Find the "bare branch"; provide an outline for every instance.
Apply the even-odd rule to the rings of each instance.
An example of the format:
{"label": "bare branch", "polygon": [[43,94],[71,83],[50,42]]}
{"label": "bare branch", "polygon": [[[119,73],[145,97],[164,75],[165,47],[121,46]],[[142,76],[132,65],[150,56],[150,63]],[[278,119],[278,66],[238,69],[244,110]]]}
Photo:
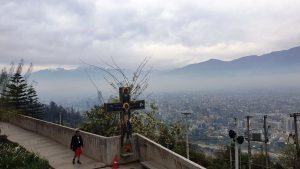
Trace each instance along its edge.
{"label": "bare branch", "polygon": [[98,90],[97,93],[98,98],[100,102],[100,104],[104,104],[104,99],[101,91]]}
{"label": "bare branch", "polygon": [[141,94],[137,94],[141,92],[138,91],[142,89],[144,90],[146,89],[143,89],[145,84],[147,84],[149,82],[150,78],[150,76],[149,78],[151,71],[152,73],[152,70],[148,70],[150,71],[147,71],[141,80],[135,85],[134,86],[133,90],[131,91],[133,91],[133,95],[135,95],[139,96]]}
{"label": "bare branch", "polygon": [[149,78],[150,75],[152,71],[152,67],[151,69],[147,71],[143,77],[138,83],[143,83],[141,82],[145,81],[145,79]]}
{"label": "bare branch", "polygon": [[116,90],[117,90],[119,89],[117,88],[121,86],[118,86],[114,83],[109,81],[106,77],[104,77],[105,81],[110,85]]}
{"label": "bare branch", "polygon": [[10,78],[14,73],[15,69],[15,65],[14,62],[11,62],[11,66],[8,74]]}
{"label": "bare branch", "polygon": [[101,104],[103,104],[104,103],[104,99],[102,95],[102,93],[98,88],[94,81],[92,79],[90,75],[86,70],[85,68],[84,72],[85,71],[88,76],[88,77],[90,81],[96,89],[97,91],[98,98]]}
{"label": "bare branch", "polygon": [[117,84],[121,84],[121,83],[115,75],[114,75],[104,68],[100,67],[95,65],[89,64],[81,60],[81,62],[82,62],[87,65],[94,67],[102,71],[103,71],[109,75]]}
{"label": "bare branch", "polygon": [[[133,72],[133,76],[131,80],[129,80],[129,79],[121,68],[122,67],[118,66],[113,57],[111,57],[112,61],[113,64],[109,64],[103,61],[102,62],[107,66],[113,70],[105,69],[105,68],[86,63],[85,62],[81,60],[81,62],[85,64],[96,68],[99,69],[104,72],[110,77],[108,78],[104,77],[105,80],[114,90],[118,92],[119,88],[120,87],[127,86],[131,87],[131,94],[133,98],[137,97],[146,90],[149,84],[148,84],[150,77],[149,77],[152,71],[151,67],[150,70],[144,72],[145,67],[149,61],[150,59],[149,57],[145,57],[142,62],[138,65],[137,69]],[[97,85],[90,79],[92,82],[95,87]],[[122,77],[122,80],[118,79]],[[112,72],[112,70],[114,71],[116,72]]]}
{"label": "bare branch", "polygon": [[115,67],[115,71],[116,70],[121,74],[123,78],[126,82],[126,86],[129,86],[130,85],[130,81],[129,80],[125,74],[122,70],[116,63],[113,57],[111,57],[112,59],[112,61]]}
{"label": "bare branch", "polygon": [[31,74],[33,69],[33,65],[31,62],[30,65],[28,69],[27,70],[26,74],[24,76],[25,81],[27,81]]}
{"label": "bare branch", "polygon": [[24,61],[25,60],[21,59],[19,64],[17,68],[17,72],[15,73],[21,74],[22,72],[23,67],[24,63]]}
{"label": "bare branch", "polygon": [[145,57],[145,58],[141,63],[133,74],[132,87],[132,89],[135,85],[136,87],[136,84],[142,72],[142,71],[147,63],[148,63],[149,59],[150,58]]}

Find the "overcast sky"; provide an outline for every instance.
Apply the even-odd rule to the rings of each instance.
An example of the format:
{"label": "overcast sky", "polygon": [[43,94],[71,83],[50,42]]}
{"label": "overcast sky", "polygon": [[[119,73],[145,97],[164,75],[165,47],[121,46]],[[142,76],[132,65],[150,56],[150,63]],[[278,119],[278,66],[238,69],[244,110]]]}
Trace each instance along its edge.
{"label": "overcast sky", "polygon": [[112,56],[119,65],[125,68],[133,68],[147,56],[151,58],[150,65],[157,69],[169,69],[207,60],[213,58],[224,60],[231,60],[243,56],[255,54],[261,54],[276,50],[286,49],[300,45],[300,0],[221,0],[217,1],[209,0],[0,0],[0,65],[8,64],[12,61],[18,62],[19,58],[24,58],[26,62],[33,62],[36,68],[57,67],[71,67],[81,65],[80,59],[90,63],[100,65],[104,62],[110,62]]}

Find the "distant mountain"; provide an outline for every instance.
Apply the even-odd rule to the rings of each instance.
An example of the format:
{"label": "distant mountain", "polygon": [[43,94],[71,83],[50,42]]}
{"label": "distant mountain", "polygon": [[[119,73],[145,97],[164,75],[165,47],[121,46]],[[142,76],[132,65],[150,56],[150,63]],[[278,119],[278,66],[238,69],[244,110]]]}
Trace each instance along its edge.
{"label": "distant mountain", "polygon": [[199,75],[221,75],[242,74],[244,73],[249,74],[264,73],[262,74],[269,73],[289,73],[292,71],[300,71],[300,47],[296,47],[288,50],[279,51],[273,52],[259,56],[253,55],[240,58],[235,60],[229,61],[224,61],[213,59],[204,62],[188,65],[182,68],[176,69],[169,72],[168,71],[169,75],[175,74],[178,75],[198,74]]}
{"label": "distant mountain", "polygon": [[[184,67],[165,72],[159,71],[153,72],[150,79],[148,92],[200,91],[238,90],[282,88],[300,88],[300,47],[296,47],[291,49],[287,50],[273,52],[259,56],[253,55],[244,57],[230,61],[224,61],[213,59],[204,62],[188,65]],[[97,102],[97,89],[102,91],[106,98],[112,95],[117,95],[110,85],[103,78],[108,77],[106,73],[93,67],[80,67],[72,70],[59,69],[51,70],[42,70],[32,74],[31,79],[37,82],[36,88],[40,97],[46,103],[52,100],[62,105],[73,105],[82,108],[81,102],[87,106],[91,99]],[[129,70],[124,70],[127,75],[131,78],[133,72]],[[92,84],[95,83],[96,87]],[[87,100],[85,103],[83,100]]]}
{"label": "distant mountain", "polygon": [[[113,90],[110,86],[104,79],[109,77],[105,72],[93,67],[85,67],[87,66],[69,70],[67,70],[62,68],[41,70],[33,73],[30,77],[30,80],[36,82],[36,88],[38,93],[42,100],[42,102],[47,103],[51,101],[54,101],[62,105],[69,106],[76,103],[76,106],[72,106],[77,108],[79,107],[84,107],[82,103],[88,105],[93,99],[93,102],[99,102],[98,98],[97,90],[101,91],[104,95],[109,96],[113,94]],[[132,72],[128,70],[123,70],[125,74],[129,75]],[[107,69],[107,70],[111,72],[116,71]],[[86,100],[86,103],[83,101]]]}

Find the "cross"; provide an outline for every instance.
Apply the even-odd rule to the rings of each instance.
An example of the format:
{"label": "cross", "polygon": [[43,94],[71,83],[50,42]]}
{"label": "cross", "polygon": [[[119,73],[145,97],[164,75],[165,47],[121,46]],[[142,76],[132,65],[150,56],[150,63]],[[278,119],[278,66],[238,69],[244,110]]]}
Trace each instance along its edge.
{"label": "cross", "polygon": [[110,112],[122,112],[120,113],[121,129],[121,156],[127,156],[132,155],[132,146],[131,142],[132,132],[131,115],[131,111],[134,110],[145,109],[145,101],[143,100],[137,100],[131,101],[131,94],[130,96],[131,88],[129,87],[120,87],[119,90],[119,94],[120,102],[116,103],[106,103],[104,104],[105,112],[109,113]]}

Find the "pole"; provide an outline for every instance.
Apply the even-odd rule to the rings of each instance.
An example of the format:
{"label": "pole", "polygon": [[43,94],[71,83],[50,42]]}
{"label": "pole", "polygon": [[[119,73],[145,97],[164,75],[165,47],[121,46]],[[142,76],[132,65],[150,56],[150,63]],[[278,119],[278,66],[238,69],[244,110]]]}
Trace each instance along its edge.
{"label": "pole", "polygon": [[189,149],[188,136],[188,124],[187,115],[186,117],[186,149],[187,159],[189,159]]}
{"label": "pole", "polygon": [[59,113],[60,117],[59,115],[60,119],[59,122],[61,126],[62,124],[62,116],[61,112]]}
{"label": "pole", "polygon": [[296,157],[294,165],[295,169],[300,169],[300,153],[299,144],[298,135],[297,120],[297,116],[300,116],[300,113],[293,113],[295,114],[291,114],[290,117],[294,117],[294,121],[295,135],[296,152]]}
{"label": "pole", "polygon": [[238,148],[238,144],[236,139],[238,134],[238,130],[237,129],[238,129],[237,124],[238,126],[237,122],[237,118],[235,118],[236,128],[236,132],[235,145],[235,169],[239,169],[239,163]]}
{"label": "pole", "polygon": [[232,169],[232,143],[230,143],[230,169]]}
{"label": "pole", "polygon": [[239,163],[238,150],[238,144],[236,140],[235,143],[235,169],[239,169]]}
{"label": "pole", "polygon": [[247,135],[248,139],[248,169],[251,169],[251,160],[252,162],[251,157],[251,147],[250,140],[251,142],[250,129],[250,120],[251,116],[246,116],[247,118],[247,133],[248,137]]}
{"label": "pole", "polygon": [[188,160],[189,158],[189,150],[188,135],[188,115],[192,114],[188,112],[185,112],[181,114],[185,115],[186,119],[185,122],[186,120],[186,154]]}
{"label": "pole", "polygon": [[298,115],[294,114],[294,120],[295,134],[295,139],[296,137],[295,141],[296,145],[297,158],[299,158],[300,156],[299,143],[298,136],[297,121],[297,116]]}
{"label": "pole", "polygon": [[239,168],[243,167],[242,166],[241,161],[241,145],[239,145]]}
{"label": "pole", "polygon": [[265,146],[265,154],[266,158],[265,156],[266,160],[265,158],[266,162],[265,161],[266,164],[266,169],[268,169],[268,144],[267,146],[268,141],[267,124],[266,123],[267,115],[264,115],[264,130],[265,140],[264,138]]}

